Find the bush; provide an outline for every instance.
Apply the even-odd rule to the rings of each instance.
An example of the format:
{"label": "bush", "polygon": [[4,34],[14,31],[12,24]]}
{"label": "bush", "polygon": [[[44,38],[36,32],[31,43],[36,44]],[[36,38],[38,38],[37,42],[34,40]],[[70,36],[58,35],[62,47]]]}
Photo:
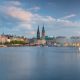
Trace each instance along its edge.
{"label": "bush", "polygon": [[20,41],[14,40],[10,42],[6,42],[3,44],[7,45],[14,44],[26,44],[26,42],[24,41]]}
{"label": "bush", "polygon": [[15,41],[11,41],[10,44],[25,44],[25,42],[24,41],[20,41],[14,40]]}

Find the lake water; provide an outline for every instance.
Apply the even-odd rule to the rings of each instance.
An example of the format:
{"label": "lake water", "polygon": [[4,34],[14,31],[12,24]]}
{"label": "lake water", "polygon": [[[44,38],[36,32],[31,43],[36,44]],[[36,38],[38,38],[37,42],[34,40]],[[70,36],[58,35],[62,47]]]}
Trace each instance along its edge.
{"label": "lake water", "polygon": [[17,47],[13,48],[0,48],[0,80],[80,80],[80,50],[79,52],[78,48],[66,47]]}

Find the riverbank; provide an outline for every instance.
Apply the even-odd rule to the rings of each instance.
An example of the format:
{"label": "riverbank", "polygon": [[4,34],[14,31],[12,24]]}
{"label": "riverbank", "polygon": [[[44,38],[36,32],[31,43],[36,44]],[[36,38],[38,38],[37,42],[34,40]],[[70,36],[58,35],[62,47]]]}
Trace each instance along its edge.
{"label": "riverbank", "polygon": [[[77,47],[75,46],[54,46],[42,45],[26,45],[16,44],[14,45],[0,45],[0,48],[13,47]],[[79,48],[79,47],[78,46],[78,48]]]}

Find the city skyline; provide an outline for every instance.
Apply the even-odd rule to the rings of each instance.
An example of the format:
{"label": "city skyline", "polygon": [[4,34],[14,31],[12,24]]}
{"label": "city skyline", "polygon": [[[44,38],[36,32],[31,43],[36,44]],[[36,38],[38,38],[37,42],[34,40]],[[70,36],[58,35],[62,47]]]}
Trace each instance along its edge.
{"label": "city skyline", "polygon": [[79,36],[80,34],[80,12],[79,5],[80,1],[78,0],[73,0],[75,1],[71,0],[10,0],[12,1],[8,0],[0,0],[0,34],[3,33],[7,34],[11,34],[20,35],[28,37],[36,37],[36,31],[39,24],[40,30],[42,27],[44,23],[44,26],[46,30],[46,35],[51,36]]}

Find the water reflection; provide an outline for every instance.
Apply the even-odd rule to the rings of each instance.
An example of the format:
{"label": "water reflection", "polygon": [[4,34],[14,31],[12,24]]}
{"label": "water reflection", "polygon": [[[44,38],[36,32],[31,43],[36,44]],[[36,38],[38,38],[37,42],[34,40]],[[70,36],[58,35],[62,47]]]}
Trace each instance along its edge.
{"label": "water reflection", "polygon": [[0,49],[0,80],[80,80],[80,52],[78,48],[70,48],[64,47],[66,48],[60,47],[54,47],[50,48],[42,47],[35,47],[33,48],[29,47],[25,47],[23,48],[10,48]]}
{"label": "water reflection", "polygon": [[36,57],[36,65],[35,70],[38,76],[38,79],[41,79],[45,77],[44,73],[45,75],[47,70],[47,68],[46,70],[47,64],[46,54],[45,50],[46,52],[45,48],[41,48],[43,49],[37,49],[37,50],[36,54],[37,52]]}

